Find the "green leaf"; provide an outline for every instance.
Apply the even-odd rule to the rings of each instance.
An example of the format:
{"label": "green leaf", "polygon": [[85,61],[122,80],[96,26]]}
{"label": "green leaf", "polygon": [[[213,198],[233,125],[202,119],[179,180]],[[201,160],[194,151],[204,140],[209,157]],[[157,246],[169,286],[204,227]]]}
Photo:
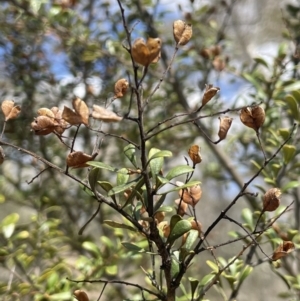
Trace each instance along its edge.
{"label": "green leaf", "polygon": [[144,178],[142,177],[140,177],[139,180],[132,191],[124,206],[125,207],[133,201],[135,197],[139,197],[137,198],[142,199],[141,193],[143,192],[141,191],[144,184]]}
{"label": "green leaf", "polygon": [[93,253],[97,256],[98,256],[100,255],[100,251],[97,245],[94,243],[90,241],[87,241],[83,242],[82,246],[84,249]]}
{"label": "green leaf", "polygon": [[4,218],[1,223],[2,231],[5,237],[6,238],[10,238],[14,232],[17,221],[18,223],[19,218],[19,214],[16,213],[12,213]]}
{"label": "green leaf", "polygon": [[180,267],[179,262],[176,256],[175,255],[171,255],[171,276],[173,280],[178,274],[180,269]]}
{"label": "green leaf", "polygon": [[181,175],[192,172],[195,170],[191,167],[186,165],[180,165],[171,169],[166,176],[167,179],[170,180]]}
{"label": "green leaf", "polygon": [[253,215],[252,211],[248,208],[244,208],[242,211],[242,217],[243,221],[252,227],[253,225]]}
{"label": "green leaf", "polygon": [[[121,170],[109,165],[102,162],[94,161],[90,161],[86,163],[89,165],[97,168],[108,170],[114,172],[122,172],[124,171],[119,171]],[[128,173],[126,169],[126,174]]]}
{"label": "green leaf", "polygon": [[68,292],[63,292],[51,295],[47,298],[50,298],[47,300],[59,301],[68,300],[72,299],[72,295],[71,292],[67,291]]}
{"label": "green leaf", "polygon": [[158,208],[155,212],[155,213],[160,212],[172,212],[173,211],[173,207],[169,206],[162,206]]}
{"label": "green leaf", "polygon": [[296,151],[296,147],[294,145],[290,145],[286,144],[287,145],[284,145],[282,149],[283,153],[284,163],[287,164],[294,158]]}
{"label": "green leaf", "polygon": [[119,170],[117,174],[117,186],[122,185],[126,183],[127,183],[127,182],[129,178],[128,172],[126,168],[123,168]]}
{"label": "green leaf", "polygon": [[118,270],[118,266],[116,265],[109,265],[111,266],[106,266],[105,268],[105,272],[110,275],[113,276],[115,276],[117,274]]}
{"label": "green leaf", "polygon": [[163,164],[164,160],[162,156],[157,156],[155,155],[161,153],[161,151],[159,149],[153,148],[149,150],[149,156],[150,158],[148,162],[149,164],[153,180],[156,181],[156,177],[160,172],[163,166]]}
{"label": "green leaf", "polygon": [[154,208],[154,212],[156,212],[161,206],[164,202],[166,197],[166,195],[162,195],[156,203],[155,202]]}
{"label": "green leaf", "polygon": [[289,182],[281,188],[282,193],[285,192],[290,189],[299,187],[300,186],[300,182],[298,181],[291,181]]}
{"label": "green leaf", "polygon": [[135,253],[145,253],[146,251],[145,249],[138,246],[134,244],[127,242],[122,242],[121,244],[127,249],[130,251],[134,252]]}
{"label": "green leaf", "polygon": [[114,195],[122,192],[132,187],[133,185],[134,187],[140,178],[139,176],[138,178],[129,182],[125,184],[113,187],[108,193],[108,196]]}
{"label": "green leaf", "polygon": [[216,263],[213,262],[209,260],[206,261],[206,262],[209,267],[214,271],[212,272],[218,273],[219,272],[219,268]]}
{"label": "green leaf", "polygon": [[103,189],[107,192],[111,190],[113,187],[111,183],[106,181],[98,181],[98,182],[102,189]]}
{"label": "green leaf", "polygon": [[254,58],[254,61],[258,64],[265,66],[266,68],[270,68],[269,67],[266,61],[263,59],[259,57],[255,57],[257,58]]}
{"label": "green leaf", "polygon": [[189,282],[190,282],[191,290],[191,294],[193,297],[199,284],[199,280],[195,278],[191,277],[188,277]]}
{"label": "green leaf", "polygon": [[157,158],[171,157],[173,155],[171,151],[166,150],[162,150],[162,151],[158,149],[152,148],[149,152],[149,161],[150,161]]}
{"label": "green leaf", "polygon": [[19,218],[19,214],[15,213],[11,213],[13,214],[8,215],[2,220],[1,225],[6,226],[4,225],[15,224],[18,222]]}
{"label": "green leaf", "polygon": [[136,157],[136,147],[134,145],[130,144],[126,146],[123,151],[124,151],[124,153],[129,160],[133,165],[133,166],[137,168]]}
{"label": "green leaf", "polygon": [[188,234],[184,245],[185,248],[190,251],[193,249],[193,245],[198,238],[199,238],[199,234],[198,230],[191,229]]}
{"label": "green leaf", "polygon": [[129,225],[110,220],[104,220],[103,223],[108,225],[113,228],[117,228],[126,229],[134,232],[138,231],[135,228]]}
{"label": "green leaf", "polygon": [[248,265],[246,265],[241,273],[240,277],[239,281],[240,279],[240,284],[242,284],[242,283],[250,274],[253,270],[253,267],[252,267]]}
{"label": "green leaf", "polygon": [[295,118],[293,119],[299,120],[299,110],[296,99],[295,99],[293,95],[290,94],[285,97],[285,100],[288,105],[291,112],[291,115]]}
{"label": "green leaf", "polygon": [[169,237],[168,235],[167,243],[169,243],[172,245],[175,240],[180,237],[184,234],[191,230],[191,224],[189,221],[185,220],[181,220],[177,222],[174,227],[171,227]]}
{"label": "green leaf", "polygon": [[205,276],[204,276],[200,282],[200,286],[203,287],[208,284],[210,283],[215,276],[214,274],[209,274]]}
{"label": "green leaf", "polygon": [[88,177],[90,186],[92,190],[93,191],[95,192],[96,185],[100,176],[100,169],[98,168],[93,168],[89,173]]}
{"label": "green leaf", "polygon": [[295,91],[291,91],[293,92],[291,93],[296,100],[299,106],[300,104],[300,91],[298,90],[293,90]]}
{"label": "green leaf", "polygon": [[188,183],[181,186],[176,186],[178,187],[172,188],[172,189],[162,193],[158,193],[162,195],[167,194],[171,192],[180,190],[186,188],[191,187],[202,183],[199,181],[190,181],[192,182],[188,182]]}

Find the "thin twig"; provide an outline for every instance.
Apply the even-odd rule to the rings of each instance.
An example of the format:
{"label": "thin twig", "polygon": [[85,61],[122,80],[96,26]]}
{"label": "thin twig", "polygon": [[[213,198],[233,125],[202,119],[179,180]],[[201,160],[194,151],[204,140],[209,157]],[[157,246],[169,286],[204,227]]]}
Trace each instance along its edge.
{"label": "thin twig", "polygon": [[28,183],[26,184],[30,184],[37,178],[45,171],[51,168],[49,166],[45,168],[41,171],[29,181],[25,181]]}
{"label": "thin twig", "polygon": [[162,293],[157,293],[150,290],[138,284],[133,283],[125,281],[119,280],[104,280],[100,279],[96,280],[91,280],[87,279],[81,280],[74,280],[67,277],[66,279],[72,282],[77,283],[95,283],[114,284],[118,284],[135,287],[137,288],[141,291],[145,291],[152,295],[153,295],[161,299],[162,299],[166,298],[160,294]]}
{"label": "thin twig", "polygon": [[81,228],[78,233],[78,235],[82,235],[83,233],[83,232],[90,222],[96,217],[99,212],[101,207],[101,204],[100,201],[98,207],[96,211],[91,217]]}

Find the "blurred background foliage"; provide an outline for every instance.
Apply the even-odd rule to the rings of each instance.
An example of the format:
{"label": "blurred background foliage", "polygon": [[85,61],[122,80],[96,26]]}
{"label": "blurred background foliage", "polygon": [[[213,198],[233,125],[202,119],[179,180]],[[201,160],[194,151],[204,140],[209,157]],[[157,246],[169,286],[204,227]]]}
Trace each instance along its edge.
{"label": "blurred background foliage", "polygon": [[[221,0],[207,1],[168,1],[134,0],[122,2],[133,40],[138,37],[161,37],[163,46],[161,61],[151,67],[143,86],[145,99],[160,79],[172,56],[174,49],[172,26],[173,20],[182,19],[193,25],[193,39],[179,51],[171,70],[152,99],[145,113],[148,128],[169,117],[195,108],[200,102],[206,84],[210,83],[221,88],[219,96],[207,105],[203,112],[207,115],[230,108],[261,102],[266,112],[266,121],[261,134],[267,157],[271,156],[286,138],[293,124],[299,122],[300,88],[300,1],[254,1]],[[54,135],[36,136],[30,130],[30,124],[40,107],[69,106],[74,95],[81,97],[90,106],[107,104],[113,95],[114,83],[121,77],[133,81],[133,72],[129,54],[124,48],[127,44],[120,11],[116,1],[88,0],[12,0],[0,2],[0,87],[1,100],[12,99],[23,108],[20,117],[8,123],[2,139],[38,154],[64,169],[68,150]],[[78,235],[79,228],[94,214],[98,205],[77,183],[50,169],[35,178],[45,166],[33,157],[20,153],[15,148],[4,147],[6,158],[1,167],[0,182],[0,290],[1,300],[73,300],[72,292],[79,287],[65,278],[82,279],[131,279],[143,285],[145,280],[137,277],[141,264],[147,267],[148,257],[130,253],[121,245],[121,241],[136,241],[135,235],[118,229],[113,230],[102,224],[103,219],[117,219],[114,213],[104,207],[82,235]],[[195,175],[202,181],[203,197],[198,209],[198,216],[205,229],[263,162],[263,155],[254,132],[241,125],[237,112],[228,114],[235,119],[227,139],[217,146],[210,143],[197,127],[187,124],[162,132],[151,139],[148,146],[172,151],[174,160],[167,160],[166,169],[177,164],[184,164],[189,146],[196,143],[201,146],[203,160]],[[280,187],[283,193],[283,206],[294,200],[293,208],[267,234],[262,245],[268,254],[283,237],[299,242],[300,213],[299,138],[298,131],[257,180],[251,190],[260,193],[257,198],[245,196],[244,202],[239,202],[231,214],[251,228],[252,216],[261,205],[261,194],[271,187]],[[253,299],[260,300],[287,298],[300,301],[300,258],[297,250],[279,264],[265,263],[256,265],[247,283],[239,293],[239,300]],[[105,134],[113,134],[137,142],[137,128],[129,119],[120,124],[102,125],[98,160],[119,167],[126,166],[123,149],[127,144],[122,140]],[[141,297],[136,291],[117,285],[106,290],[103,300],[137,300]],[[223,242],[238,234],[236,226],[223,221],[209,239],[211,244]],[[82,127],[74,148],[92,154],[96,139],[95,133]],[[236,266],[223,280],[223,288],[217,288],[226,301],[233,295],[240,271]],[[215,141],[219,121],[217,117],[200,120],[202,129]],[[201,269],[190,269],[189,275],[200,279],[211,271],[204,261],[212,258],[210,254],[201,255]],[[130,100],[127,96],[112,103],[114,110],[121,115],[127,112]],[[239,245],[217,249],[216,253],[227,260],[237,252]],[[102,286],[94,285],[90,289],[94,294],[91,299],[96,300]],[[70,171],[83,179],[87,178],[87,169]],[[70,145],[74,134],[71,129],[67,134]],[[206,298],[217,298],[213,289]],[[96,121],[91,127],[100,128]],[[137,114],[134,105],[131,114]],[[256,254],[259,261],[263,254]]]}

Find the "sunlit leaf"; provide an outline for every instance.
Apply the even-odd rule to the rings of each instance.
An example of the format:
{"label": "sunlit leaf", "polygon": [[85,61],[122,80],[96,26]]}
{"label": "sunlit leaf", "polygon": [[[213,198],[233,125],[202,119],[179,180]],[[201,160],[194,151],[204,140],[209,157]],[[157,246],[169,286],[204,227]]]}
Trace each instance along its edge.
{"label": "sunlit leaf", "polygon": [[126,224],[117,222],[116,221],[108,220],[104,220],[103,223],[113,228],[117,228],[129,230],[134,232],[138,231],[135,228]]}
{"label": "sunlit leaf", "polygon": [[167,242],[171,244],[178,238],[182,236],[182,235],[186,233],[190,230],[191,230],[191,224],[189,221],[185,220],[181,220],[177,222],[174,227],[171,227],[170,236],[169,234]]}
{"label": "sunlit leaf", "polygon": [[122,245],[127,249],[130,251],[134,252],[135,253],[145,253],[146,251],[145,249],[138,246],[134,244],[127,242],[122,242]]}
{"label": "sunlit leaf", "polygon": [[180,165],[173,168],[169,171],[165,177],[166,178],[169,180],[170,180],[181,175],[192,172],[195,170],[191,167],[186,165]]}
{"label": "sunlit leaf", "polygon": [[136,156],[136,147],[134,145],[130,144],[126,146],[123,151],[124,151],[124,153],[129,160],[133,165],[135,167],[137,167]]}
{"label": "sunlit leaf", "polygon": [[201,184],[201,182],[199,181],[190,181],[192,182],[188,182],[188,183],[181,186],[175,187],[172,189],[162,193],[158,193],[161,194],[167,194],[173,191],[177,191],[182,189],[194,186]]}

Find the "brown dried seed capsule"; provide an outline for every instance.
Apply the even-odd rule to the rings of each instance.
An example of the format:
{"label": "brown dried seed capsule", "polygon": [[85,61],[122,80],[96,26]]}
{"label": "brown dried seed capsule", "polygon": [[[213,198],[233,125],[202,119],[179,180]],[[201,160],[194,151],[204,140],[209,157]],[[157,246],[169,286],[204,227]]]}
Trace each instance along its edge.
{"label": "brown dried seed capsule", "polygon": [[265,112],[263,108],[259,106],[254,106],[256,107],[250,107],[242,109],[240,115],[240,119],[242,122],[242,123],[258,132],[259,128],[264,124],[265,118]]}
{"label": "brown dried seed capsule", "polygon": [[270,188],[265,194],[263,198],[263,210],[266,211],[274,211],[279,207],[280,201],[279,196],[280,198],[281,193],[280,189],[276,188]]}
{"label": "brown dried seed capsule", "polygon": [[192,36],[192,27],[190,24],[186,24],[185,22],[181,20],[176,20],[178,21],[174,21],[173,26],[173,32],[174,38],[177,44],[180,45],[185,45],[188,43]]}
{"label": "brown dried seed capsule", "polygon": [[14,101],[10,100],[4,100],[1,105],[1,108],[5,117],[5,121],[9,121],[8,120],[17,118],[21,111],[21,107],[19,105],[15,105]]}
{"label": "brown dried seed capsule", "polygon": [[184,216],[186,213],[188,206],[188,204],[182,201],[180,203],[180,199],[176,199],[178,200],[175,200],[175,203],[179,206],[180,204],[180,207],[178,209],[178,213],[180,216]]}
{"label": "brown dried seed capsule", "polygon": [[197,145],[193,145],[189,148],[188,153],[190,158],[195,165],[201,162],[202,160],[202,158],[200,152],[200,147]]}
{"label": "brown dried seed capsule", "polygon": [[151,38],[149,37],[146,44],[147,46],[149,51],[148,64],[152,63],[156,63],[160,59],[161,47],[161,39],[157,38]]}
{"label": "brown dried seed capsule", "polygon": [[79,301],[89,301],[88,295],[87,295],[85,291],[81,290],[76,290],[74,293],[75,298]]}
{"label": "brown dried seed capsule", "polygon": [[115,95],[113,96],[116,98],[120,98],[124,96],[127,91],[128,85],[129,87],[129,84],[127,80],[123,78],[123,79],[118,80],[115,84],[114,91]]}
{"label": "brown dried seed capsule", "polygon": [[138,38],[133,43],[131,52],[133,59],[135,62],[144,66],[147,66],[152,63],[156,63],[159,60],[160,56],[161,44],[161,40],[158,38],[148,38],[147,42],[146,44],[143,38]]}
{"label": "brown dried seed capsule", "polygon": [[285,256],[286,256],[295,249],[294,243],[291,241],[283,241],[283,243],[276,248],[273,254],[272,259],[275,261]]}
{"label": "brown dried seed capsule", "polygon": [[227,135],[229,129],[230,129],[232,122],[233,119],[227,116],[223,117],[219,117],[220,123],[218,135],[220,139],[220,141],[225,139]]}
{"label": "brown dried seed capsule", "polygon": [[92,161],[97,155],[97,153],[96,153],[93,155],[92,156],[87,154],[80,151],[70,153],[67,157],[67,166],[75,168],[80,168],[89,166],[86,164],[88,161]]}
{"label": "brown dried seed capsule", "polygon": [[207,103],[217,94],[220,89],[219,87],[213,87],[213,85],[209,84],[207,85],[205,85],[205,90],[202,100],[202,106],[203,106]]}

